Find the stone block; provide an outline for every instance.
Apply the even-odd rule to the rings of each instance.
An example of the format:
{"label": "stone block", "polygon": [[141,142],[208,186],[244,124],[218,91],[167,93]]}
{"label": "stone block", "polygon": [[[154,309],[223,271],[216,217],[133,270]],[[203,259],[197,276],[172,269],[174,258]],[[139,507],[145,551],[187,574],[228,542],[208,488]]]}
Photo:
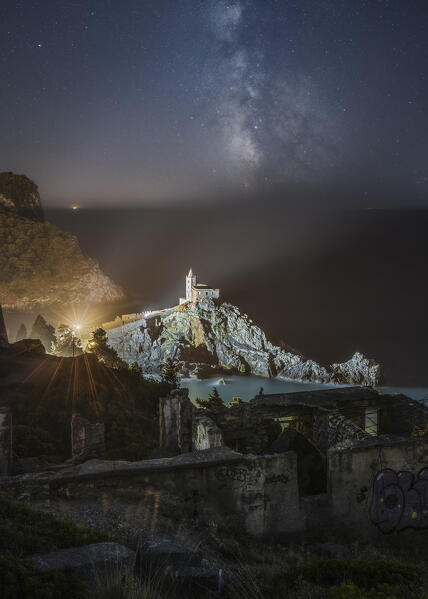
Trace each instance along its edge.
{"label": "stone block", "polygon": [[71,427],[72,441],[72,459],[76,462],[81,462],[90,459],[103,457],[105,448],[104,439],[104,423],[92,423],[75,413],[72,417]]}
{"label": "stone block", "polygon": [[193,450],[196,451],[208,449],[215,447],[219,447],[223,446],[223,435],[221,430],[211,418],[203,414],[196,414],[193,420]]}
{"label": "stone block", "polygon": [[192,451],[192,428],[193,404],[190,402],[188,389],[176,389],[171,392],[169,396],[160,400],[159,407],[160,429],[160,446],[163,451],[169,454],[174,455],[181,453],[186,453]]}

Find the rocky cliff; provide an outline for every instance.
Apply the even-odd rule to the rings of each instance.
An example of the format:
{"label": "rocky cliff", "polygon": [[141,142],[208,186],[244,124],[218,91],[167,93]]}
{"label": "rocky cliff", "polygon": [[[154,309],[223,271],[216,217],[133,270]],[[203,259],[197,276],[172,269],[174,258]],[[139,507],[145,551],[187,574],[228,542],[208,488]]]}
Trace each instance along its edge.
{"label": "rocky cliff", "polygon": [[0,173],[0,303],[4,308],[26,310],[31,308],[59,304],[66,305],[84,303],[112,302],[120,299],[124,296],[121,288],[102,272],[97,261],[84,255],[75,236],[43,220],[43,213],[36,185],[25,177],[8,173]]}
{"label": "rocky cliff", "polygon": [[0,175],[0,209],[10,211],[24,217],[31,218],[36,220],[43,221],[44,217],[37,185],[24,175],[20,175],[10,172],[2,172]]}
{"label": "rocky cliff", "polygon": [[357,353],[347,362],[323,366],[271,343],[266,337],[265,333],[234,305],[213,300],[207,300],[196,304],[187,303],[163,313],[108,331],[109,342],[128,363],[137,362],[146,373],[159,371],[164,361],[170,357],[179,365],[182,374],[187,375],[207,376],[221,372],[254,374],[268,377],[275,376],[301,381],[346,383],[374,385],[381,381],[380,366]]}

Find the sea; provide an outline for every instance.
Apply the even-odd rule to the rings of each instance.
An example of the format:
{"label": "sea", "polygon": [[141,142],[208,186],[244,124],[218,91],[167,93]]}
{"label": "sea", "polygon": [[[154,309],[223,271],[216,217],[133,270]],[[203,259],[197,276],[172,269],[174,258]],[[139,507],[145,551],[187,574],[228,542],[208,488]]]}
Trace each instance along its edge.
{"label": "sea", "polygon": [[[428,386],[428,209],[336,209],[292,204],[282,201],[274,203],[266,201],[253,204],[201,204],[88,209],[45,209],[46,219],[76,235],[83,252],[99,261],[102,270],[123,287],[127,295],[123,304],[99,306],[91,317],[99,323],[120,314],[172,307],[184,293],[185,277],[191,266],[199,281],[220,288],[223,299],[236,305],[264,330],[273,343],[282,342],[293,350],[322,364],[346,361],[358,350],[381,364],[388,388],[407,391],[413,398],[425,397]],[[222,395],[228,400],[235,396],[250,398],[262,387],[267,392],[310,388],[305,384],[251,377],[227,377],[225,385],[220,385]],[[192,396],[206,392],[216,381],[189,381]],[[6,320],[13,330],[19,326],[21,316],[6,314]],[[90,314],[89,306],[73,306],[73,314]]]}
{"label": "sea", "polygon": [[[306,391],[344,387],[348,385],[303,383],[276,378],[269,379],[257,376],[229,376],[221,377],[218,376],[206,379],[186,378],[181,379],[181,387],[188,388],[190,398],[194,403],[197,398],[204,399],[216,388],[224,402],[228,404],[234,397],[239,397],[244,401],[249,401],[262,390],[264,394],[305,392]],[[424,403],[428,406],[428,387],[393,387],[386,386],[376,388],[382,392],[389,394],[401,393]]]}

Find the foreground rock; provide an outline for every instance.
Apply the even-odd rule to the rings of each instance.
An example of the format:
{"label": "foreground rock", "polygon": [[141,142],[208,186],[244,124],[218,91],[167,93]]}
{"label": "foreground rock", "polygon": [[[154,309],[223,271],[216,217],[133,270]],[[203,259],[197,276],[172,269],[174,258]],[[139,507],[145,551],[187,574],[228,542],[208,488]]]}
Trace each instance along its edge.
{"label": "foreground rock", "polygon": [[122,545],[112,542],[103,542],[80,547],[73,547],[43,554],[36,555],[31,558],[37,571],[44,572],[70,570],[81,578],[88,579],[119,574],[122,576],[132,573],[134,569],[136,556],[134,551]]}
{"label": "foreground rock", "polygon": [[109,343],[116,348],[128,363],[137,362],[145,373],[158,373],[167,358],[171,358],[179,367],[182,374],[203,377],[222,372],[251,374],[268,377],[281,377],[286,379],[324,383],[349,383],[367,385],[378,385],[382,378],[379,365],[357,353],[347,362],[324,366],[270,342],[263,331],[234,305],[216,300],[205,300],[204,302],[188,303],[148,318],[108,331]]}
{"label": "foreground rock", "polygon": [[0,304],[7,309],[26,310],[59,304],[66,305],[84,303],[114,302],[123,298],[123,290],[101,271],[97,261],[84,255],[80,248],[76,237],[44,220],[37,186],[24,176],[11,173],[0,173],[0,246],[2,250],[0,257]]}

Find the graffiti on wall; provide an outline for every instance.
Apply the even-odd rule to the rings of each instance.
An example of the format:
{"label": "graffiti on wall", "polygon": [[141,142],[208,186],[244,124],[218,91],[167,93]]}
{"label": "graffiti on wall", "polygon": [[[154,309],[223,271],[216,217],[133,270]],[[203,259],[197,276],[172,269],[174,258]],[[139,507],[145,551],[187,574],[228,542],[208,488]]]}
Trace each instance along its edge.
{"label": "graffiti on wall", "polygon": [[266,477],[265,482],[266,484],[279,483],[283,484],[287,484],[290,480],[288,476],[284,474],[277,474],[279,475],[274,475]]}
{"label": "graffiti on wall", "polygon": [[247,469],[241,468],[226,467],[222,467],[217,470],[216,475],[218,480],[221,481],[231,480],[243,483],[247,482],[247,477],[248,473]]}
{"label": "graffiti on wall", "polygon": [[410,471],[401,471],[397,473],[391,469],[385,469],[378,473],[374,480],[372,501],[370,513],[371,519],[381,532],[386,533],[403,530],[407,528],[420,529],[428,529],[428,468],[423,468],[416,478]]}
{"label": "graffiti on wall", "polygon": [[362,486],[360,489],[360,490],[356,496],[356,499],[357,503],[361,503],[367,500],[368,489],[366,486]]}
{"label": "graffiti on wall", "polygon": [[241,486],[245,484],[257,484],[262,474],[260,468],[249,468],[225,466],[217,469],[216,474],[217,481],[224,482],[228,481],[232,483],[236,486]]}

